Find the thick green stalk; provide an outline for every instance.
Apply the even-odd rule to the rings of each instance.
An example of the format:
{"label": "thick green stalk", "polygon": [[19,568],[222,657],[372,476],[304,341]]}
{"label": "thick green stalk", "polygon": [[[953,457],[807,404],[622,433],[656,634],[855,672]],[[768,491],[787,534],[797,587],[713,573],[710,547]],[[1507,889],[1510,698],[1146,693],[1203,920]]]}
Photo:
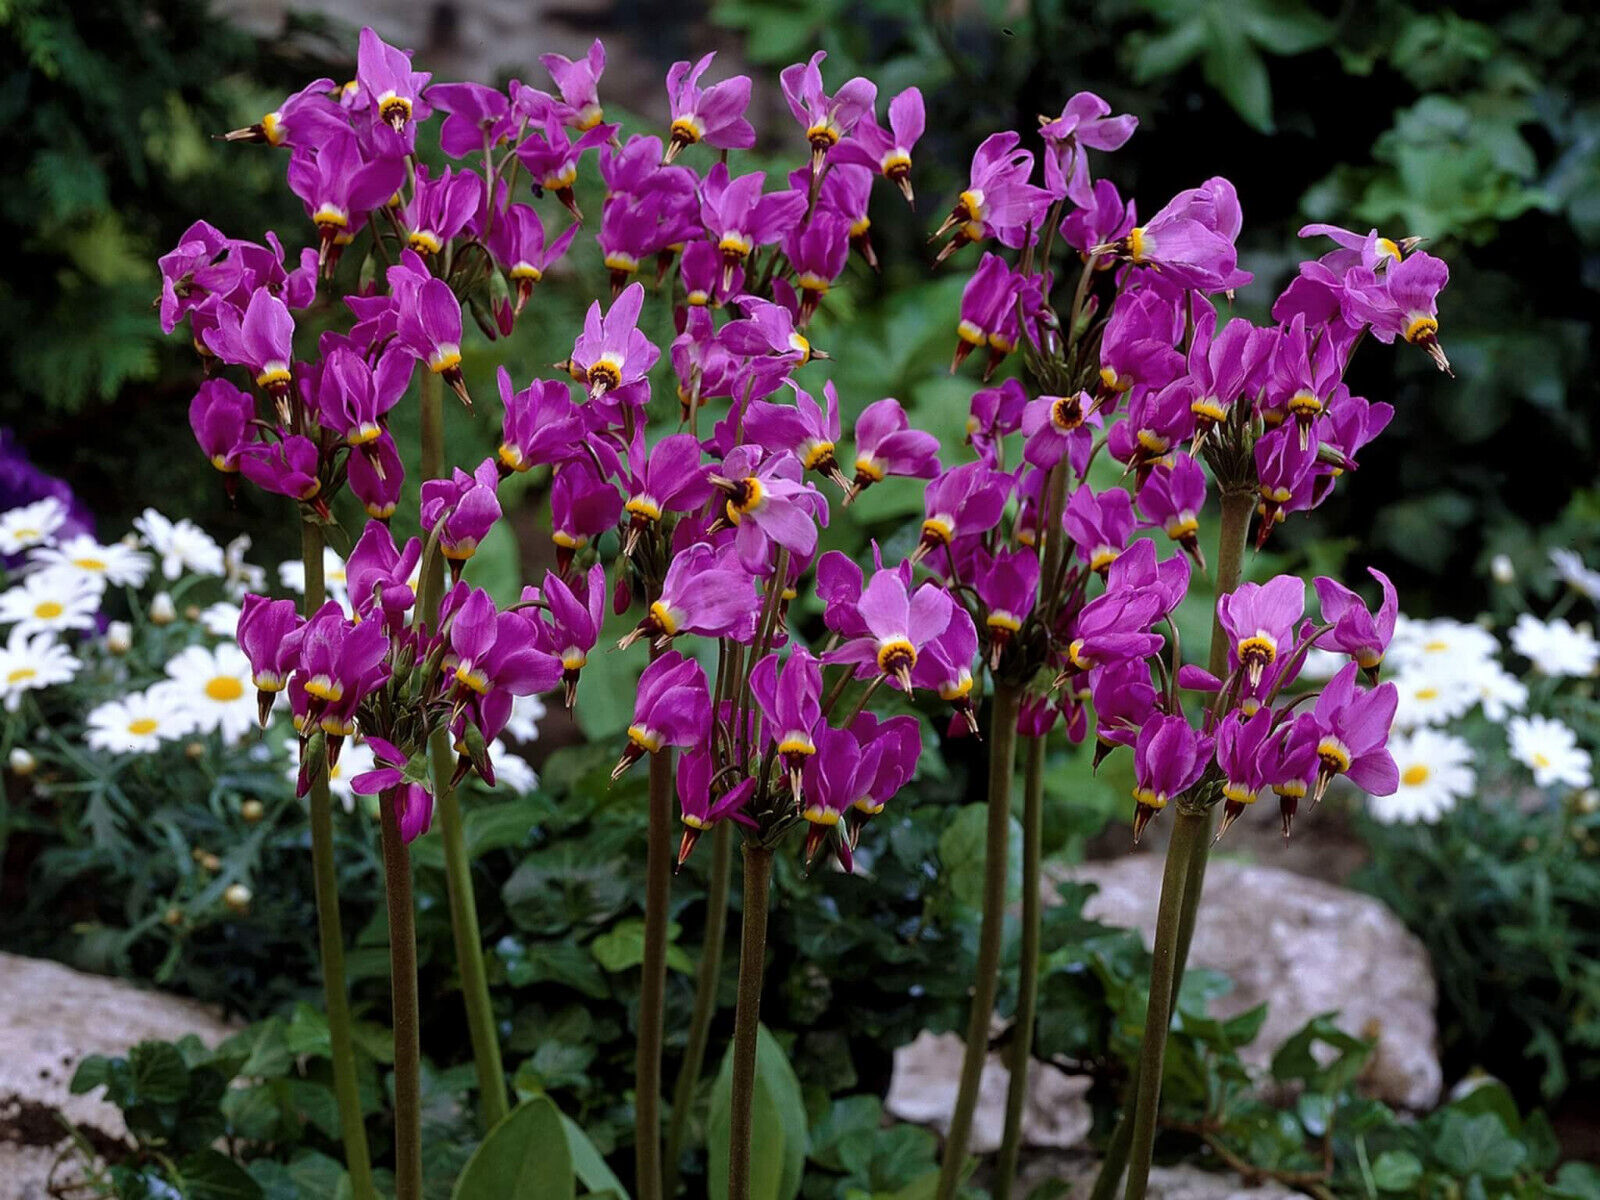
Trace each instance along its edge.
{"label": "thick green stalk", "polygon": [[636,1200],[661,1200],[662,1186],[660,1108],[670,882],[673,851],[671,844],[671,807],[674,790],[672,750],[665,747],[650,756],[644,940],[635,1075]]}
{"label": "thick green stalk", "polygon": [[1041,736],[1025,739],[1022,893],[1022,919],[1017,1006],[1009,1068],[1004,1133],[995,1172],[994,1200],[1009,1200],[1015,1182],[1034,1033],[1041,957],[1042,894],[1041,890],[1042,822],[1046,738]]}
{"label": "thick green stalk", "polygon": [[675,1087],[666,1143],[664,1195],[670,1200],[678,1192],[679,1164],[685,1130],[702,1070],[716,1004],[726,931],[732,844],[731,823],[723,820],[713,829],[711,850],[712,858],[706,905],[704,945],[697,969],[696,993],[686,1048]]}
{"label": "thick green stalk", "polygon": [[395,1133],[395,1200],[420,1200],[422,1193],[420,1053],[420,1028],[414,910],[409,852],[399,827],[398,810],[400,794],[396,789],[380,796],[381,834],[389,928],[394,1049]]}
{"label": "thick green stalk", "polygon": [[[509,1112],[509,1102],[482,947],[482,941],[459,798],[449,784],[454,771],[454,755],[448,731],[438,729],[430,736],[429,749],[435,792],[435,819],[443,845],[451,923],[479,1089],[480,1125],[487,1131]],[[421,384],[421,463],[423,480],[442,477],[444,470],[442,389],[439,377],[426,371]],[[423,619],[434,624],[443,590],[443,562],[422,582]]]}
{"label": "thick green stalk", "polygon": [[[317,774],[309,791],[310,825],[319,941],[330,1042],[330,1055],[343,1144],[354,1200],[376,1200],[370,1158],[357,1081],[346,978],[342,927],[338,899],[331,798],[325,772]],[[322,606],[325,596],[322,527],[311,520],[301,519],[302,556],[305,573],[304,611],[308,616]]]}
{"label": "thick green stalk", "polygon": [[728,1200],[750,1200],[752,1118],[761,994],[764,971],[770,885],[773,861],[773,849],[748,842],[744,845],[744,882],[741,944],[730,1097],[730,1128]]}
{"label": "thick green stalk", "polygon": [[983,1066],[987,1056],[990,1026],[997,988],[1003,934],[1010,811],[1010,790],[1014,767],[1017,720],[1022,690],[1010,683],[997,683],[992,702],[984,879],[978,955],[971,1010],[957,1098],[945,1144],[936,1194],[937,1200],[953,1200],[964,1172],[969,1138]]}
{"label": "thick green stalk", "polygon": [[[1164,875],[1153,954],[1151,992],[1139,1062],[1132,1083],[1134,1098],[1132,1133],[1128,1140],[1128,1182],[1125,1194],[1127,1200],[1140,1200],[1144,1196],[1154,1145],[1167,1035],[1193,935],[1211,840],[1211,811],[1186,811],[1181,803],[1177,807]],[[1223,491],[1215,590],[1219,599],[1238,587],[1255,497],[1248,491],[1235,489]],[[1214,615],[1209,667],[1218,676],[1226,672],[1229,646],[1227,632]],[[1109,1153],[1094,1195],[1101,1196],[1101,1183],[1112,1173],[1111,1191],[1120,1168]]]}

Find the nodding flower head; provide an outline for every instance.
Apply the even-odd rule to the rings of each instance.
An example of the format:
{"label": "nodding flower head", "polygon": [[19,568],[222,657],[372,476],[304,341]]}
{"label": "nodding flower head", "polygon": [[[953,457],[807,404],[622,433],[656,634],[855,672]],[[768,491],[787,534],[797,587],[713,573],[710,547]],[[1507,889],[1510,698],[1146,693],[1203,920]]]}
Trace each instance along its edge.
{"label": "nodding flower head", "polygon": [[643,380],[659,357],[659,349],[636,327],[645,297],[642,284],[634,283],[624,290],[603,316],[598,300],[590,305],[581,333],[575,342],[570,360],[574,369],[587,384],[591,400]]}
{"label": "nodding flower head", "polygon": [[1259,693],[1263,684],[1283,671],[1294,645],[1294,630],[1304,613],[1305,594],[1304,581],[1296,576],[1280,575],[1261,585],[1246,581],[1217,601],[1217,618],[1230,640],[1230,669],[1242,672],[1244,686],[1250,695]]}
{"label": "nodding flower head", "polygon": [[1005,648],[1022,628],[1024,622],[1032,612],[1037,598],[1040,569],[1037,553],[1029,546],[1018,550],[999,549],[992,555],[980,552],[974,586],[984,609],[984,620],[990,647],[990,666],[996,667]]}
{"label": "nodding flower head", "polygon": [[914,203],[914,194],[910,178],[913,148],[924,132],[926,121],[924,101],[919,89],[911,87],[893,97],[888,106],[889,129],[885,130],[878,125],[870,109],[864,114],[851,135],[841,143],[832,157],[836,163],[851,163],[867,167],[896,185],[909,203]]}
{"label": "nodding flower head", "polygon": [[1163,530],[1170,539],[1180,544],[1202,571],[1205,567],[1205,560],[1198,541],[1199,519],[1206,498],[1206,477],[1198,461],[1189,455],[1180,452],[1172,455],[1169,462],[1155,465],[1138,491],[1137,503],[1147,522]]}
{"label": "nodding flower head", "polygon": [[1179,797],[1199,780],[1210,763],[1213,739],[1196,731],[1180,713],[1153,718],[1145,724],[1135,745],[1135,786],[1133,793],[1137,803],[1134,821],[1134,841],[1138,841],[1149,821],[1173,799]]}
{"label": "nodding flower head", "polygon": [[1046,189],[1054,198],[1064,197],[1080,208],[1089,208],[1095,203],[1096,195],[1091,185],[1086,150],[1090,148],[1107,151],[1119,149],[1130,139],[1139,122],[1133,115],[1110,116],[1111,106],[1096,94],[1085,91],[1076,94],[1069,100],[1058,117],[1051,119],[1041,117],[1039,133],[1045,144],[1044,176]]}
{"label": "nodding flower head", "polygon": [[1319,801],[1332,779],[1342,774],[1372,796],[1392,795],[1399,785],[1398,769],[1386,746],[1399,695],[1394,683],[1385,683],[1365,693],[1355,686],[1358,664],[1351,662],[1341,669],[1319,695],[1312,717],[1317,738],[1316,751],[1319,764],[1313,795],[1313,803]]}
{"label": "nodding flower head", "polygon": [[462,564],[473,556],[502,513],[495,491],[500,476],[494,459],[485,459],[471,476],[457,467],[449,479],[429,480],[422,485],[421,522],[430,533],[438,529],[439,547],[458,578]]}
{"label": "nodding flower head", "polygon": [[802,767],[819,751],[816,736],[820,732],[822,680],[820,663],[805,647],[796,645],[780,667],[778,656],[771,653],[756,664],[750,675],[751,691],[765,720],[764,726],[788,775],[792,794],[798,806],[800,800]]}
{"label": "nodding flower head", "polygon": [[[576,589],[555,573],[547,572],[539,595],[549,612],[550,644],[561,663],[565,706],[570,709],[573,705],[581,671],[598,640],[604,617],[605,585],[604,565],[596,562],[585,576],[580,576],[581,585]],[[524,599],[529,599],[531,589],[524,589]]]}
{"label": "nodding flower head", "polygon": [[633,721],[627,729],[628,744],[611,777],[615,781],[633,763],[647,754],[653,754],[669,746],[688,748],[707,742],[711,715],[709,690],[703,670],[696,661],[669,650],[647,666],[639,681]]}
{"label": "nodding flower head", "polygon": [[780,73],[780,83],[791,112],[804,129],[812,150],[812,173],[818,173],[833,147],[854,129],[859,121],[873,110],[877,92],[876,85],[865,78],[855,77],[846,82],[830,97],[825,91],[819,67],[827,53],[818,50],[807,63],[790,65]]}
{"label": "nodding flower head", "polygon": [[1064,513],[1064,525],[1067,535],[1074,542],[1080,560],[1103,577],[1128,546],[1134,529],[1132,498],[1126,490],[1115,487],[1097,493],[1087,486],[1082,486],[1073,491]]}
{"label": "nodding flower head", "polygon": [[857,662],[857,677],[867,679],[877,674],[895,681],[908,695],[912,689],[912,674],[922,648],[943,632],[953,618],[954,602],[944,590],[929,582],[911,593],[905,576],[900,570],[879,570],[861,593],[855,609],[864,633],[851,639],[824,657],[825,662]]}
{"label": "nodding flower head", "polygon": [[995,528],[1004,509],[1009,489],[1009,477],[978,462],[956,466],[934,478],[925,491],[925,516],[918,545],[910,560],[914,563],[936,549],[942,549],[953,556],[952,546],[960,539],[973,540]]}
{"label": "nodding flower head", "polygon": [[698,747],[680,755],[677,770],[677,788],[683,832],[675,868],[681,869],[703,833],[725,819],[731,819],[747,828],[756,829],[756,822],[745,810],[757,786],[753,778],[738,780],[730,770],[716,771],[714,758],[708,748]]}
{"label": "nodding flower head", "polygon": [[600,125],[604,117],[598,94],[598,81],[605,68],[606,58],[603,42],[597,38],[592,43],[585,57],[576,61],[555,53],[541,54],[540,61],[550,74],[562,98],[563,105],[558,109],[565,123],[581,132],[588,132]]}
{"label": "nodding flower head", "polygon": [[292,600],[270,600],[262,596],[249,594],[244,597],[235,637],[251,664],[253,682],[257,688],[260,725],[265,729],[276,695],[284,689],[297,664],[299,639],[293,636],[303,623]]}
{"label": "nodding flower head", "polygon": [[[1223,816],[1214,840],[1221,838],[1249,805],[1254,804],[1262,791],[1271,785],[1276,758],[1273,742],[1275,715],[1271,709],[1262,707],[1249,717],[1237,711],[1224,717],[1216,731],[1216,760],[1222,774]],[[1287,733],[1286,726],[1278,732]]]}
{"label": "nodding flower head", "polygon": [[752,85],[749,76],[739,75],[706,88],[698,87],[698,81],[714,60],[715,52],[710,52],[691,65],[688,61],[675,62],[667,72],[666,83],[670,105],[671,137],[662,161],[669,162],[685,147],[703,142],[717,149],[748,149],[755,144],[755,130],[744,115],[749,103]]}
{"label": "nodding flower head", "polygon": [[400,50],[382,41],[371,27],[364,27],[359,34],[356,79],[359,97],[380,127],[386,127],[405,139],[400,148],[408,152],[414,141],[414,126],[431,115],[431,108],[423,97],[423,92],[431,78],[431,73],[412,71],[410,52]]}
{"label": "nodding flower head", "polygon": [[1014,130],[994,133],[977,148],[972,161],[969,184],[934,237],[934,241],[954,227],[957,234],[938,252],[937,264],[963,246],[991,236],[1009,248],[1020,249],[1028,237],[1037,235],[1041,219],[1050,201],[1049,192],[1028,182],[1035,162],[1031,151],[1019,149],[1021,138]]}
{"label": "nodding flower head", "polygon": [[1398,610],[1398,598],[1395,588],[1386,575],[1374,568],[1368,571],[1379,584],[1383,599],[1376,613],[1369,612],[1365,604],[1356,593],[1328,577],[1317,577],[1314,582],[1324,620],[1334,627],[1318,641],[1322,648],[1347,654],[1362,668],[1371,683],[1376,684],[1380,667],[1394,631]]}
{"label": "nodding flower head", "polygon": [[931,479],[939,474],[939,441],[931,434],[911,427],[910,420],[897,398],[886,397],[867,406],[858,418],[854,430],[855,449],[854,478],[846,497],[847,503],[867,487],[890,476]]}

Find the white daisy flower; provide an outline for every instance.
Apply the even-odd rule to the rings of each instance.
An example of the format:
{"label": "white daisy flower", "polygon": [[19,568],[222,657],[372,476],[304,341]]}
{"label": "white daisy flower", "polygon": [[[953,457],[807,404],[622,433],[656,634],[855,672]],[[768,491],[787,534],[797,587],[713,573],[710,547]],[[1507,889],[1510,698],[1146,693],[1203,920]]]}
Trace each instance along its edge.
{"label": "white daisy flower", "polygon": [[216,637],[233,639],[236,635],[238,622],[241,614],[240,606],[230,601],[220,601],[200,610],[199,622],[206,631]]}
{"label": "white daisy flower", "polygon": [[93,628],[102,601],[100,588],[79,576],[59,571],[45,571],[25,576],[18,585],[0,594],[0,624],[14,624],[17,632],[29,636],[42,632],[55,633]]}
{"label": "white daisy flower", "polygon": [[1472,749],[1464,740],[1429,729],[1418,729],[1414,733],[1391,736],[1388,746],[1399,770],[1398,790],[1390,796],[1370,796],[1368,802],[1369,811],[1375,820],[1385,823],[1433,823],[1456,806],[1457,801],[1470,795],[1475,787],[1475,774],[1470,765],[1473,759]]}
{"label": "white daisy flower", "polygon": [[1600,572],[1589,569],[1579,554],[1569,549],[1558,547],[1549,550],[1549,557],[1557,578],[1571,588],[1591,600],[1600,601]]}
{"label": "white daisy flower", "polygon": [[538,738],[538,722],[547,715],[548,711],[541,698],[535,695],[514,697],[511,713],[504,727],[504,732],[517,742],[532,742]]}
{"label": "white daisy flower", "polygon": [[258,720],[256,692],[248,659],[235,644],[225,642],[213,648],[191,646],[180,652],[165,665],[168,681],[153,686],[151,693],[156,699],[186,713],[194,722],[193,728],[202,733],[218,730],[227,741],[237,740],[256,727]]}
{"label": "white daisy flower", "polygon": [[1572,730],[1561,722],[1537,715],[1529,717],[1512,717],[1507,728],[1510,751],[1514,759],[1531,769],[1537,786],[1548,787],[1558,783],[1574,789],[1587,788],[1591,782],[1591,760],[1589,754],[1577,746],[1576,737]]}
{"label": "white daisy flower", "polygon": [[1407,665],[1389,677],[1398,690],[1398,702],[1393,725],[1398,729],[1443,725],[1464,715],[1478,701],[1479,691],[1475,681],[1476,674],[1457,669],[1456,664],[1430,661],[1420,665]]}
{"label": "white daisy flower", "polygon": [[1485,717],[1494,722],[1502,722],[1514,711],[1521,711],[1527,703],[1528,689],[1522,682],[1495,662],[1472,676],[1472,683],[1478,687],[1478,698]]}
{"label": "white daisy flower", "polygon": [[120,753],[150,753],[158,749],[162,742],[180,739],[190,732],[193,723],[147,692],[141,692],[98,705],[87,714],[86,741],[91,748]]}
{"label": "white daisy flower", "polygon": [[526,794],[537,789],[539,785],[539,777],[533,768],[525,760],[509,751],[500,739],[496,738],[488,745],[488,753],[496,775],[497,786],[503,786],[518,794]]}
{"label": "white daisy flower", "polygon": [[152,508],[147,508],[142,515],[133,521],[133,525],[143,536],[145,542],[161,560],[162,572],[166,580],[175,580],[186,570],[199,575],[223,576],[225,572],[223,550],[214,540],[190,520],[182,519],[175,523]]}
{"label": "white daisy flower", "polygon": [[[348,585],[345,562],[334,549],[324,546],[324,580],[326,592],[329,598],[338,600],[348,612]],[[281,585],[287,589],[303,595],[305,591],[305,570],[302,560],[291,560],[279,564],[278,573]]]}
{"label": "white daisy flower", "polygon": [[4,648],[0,648],[0,701],[8,711],[16,711],[25,692],[69,682],[83,665],[49,633],[42,633],[29,637],[19,628],[13,630]]}
{"label": "white daisy flower", "polygon": [[49,541],[54,533],[65,523],[68,513],[64,504],[54,496],[47,498],[0,513],[0,555],[14,555],[29,547]]}
{"label": "white daisy flower", "polygon": [[142,587],[151,569],[151,558],[134,546],[121,542],[104,545],[88,534],[78,534],[54,546],[36,548],[29,553],[29,562],[41,570],[54,570],[74,573],[93,582],[102,589],[107,585]]}
{"label": "white daisy flower", "polygon": [[1429,665],[1431,671],[1438,663],[1447,663],[1461,672],[1471,663],[1479,663],[1496,658],[1501,647],[1494,634],[1480,626],[1447,619],[1415,620],[1398,613],[1393,637],[1385,661],[1395,669],[1411,665]]}
{"label": "white daisy flower", "polygon": [[1536,670],[1547,676],[1585,676],[1593,674],[1600,663],[1600,645],[1587,629],[1575,628],[1563,618],[1542,623],[1530,614],[1522,613],[1512,628],[1510,638],[1513,647],[1518,653],[1531,660]]}

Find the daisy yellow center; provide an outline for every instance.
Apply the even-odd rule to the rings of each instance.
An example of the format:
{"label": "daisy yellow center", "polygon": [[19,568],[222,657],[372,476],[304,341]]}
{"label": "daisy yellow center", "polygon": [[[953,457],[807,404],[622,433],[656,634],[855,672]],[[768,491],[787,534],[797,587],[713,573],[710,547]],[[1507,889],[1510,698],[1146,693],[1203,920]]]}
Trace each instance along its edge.
{"label": "daisy yellow center", "polygon": [[1535,767],[1546,768],[1551,765],[1551,760],[1547,755],[1542,752],[1537,752],[1532,756]]}
{"label": "daisy yellow center", "polygon": [[1429,687],[1425,687],[1416,690],[1414,693],[1415,698],[1426,701],[1430,701],[1438,698],[1439,692],[1437,688]]}
{"label": "daisy yellow center", "polygon": [[83,570],[101,572],[105,571],[108,566],[107,562],[101,559],[93,557],[81,557],[71,560],[73,565]]}
{"label": "daisy yellow center", "polygon": [[12,670],[7,674],[6,679],[7,684],[17,684],[36,678],[37,672],[33,667],[20,667]]}
{"label": "daisy yellow center", "polygon": [[13,536],[20,540],[38,540],[43,536],[41,531],[34,528],[25,527],[13,530]]}
{"label": "daisy yellow center", "polygon": [[1423,648],[1424,652],[1435,653],[1446,651],[1450,648],[1450,643],[1446,641],[1435,639],[1424,644]]}
{"label": "daisy yellow center", "polygon": [[244,686],[238,678],[231,676],[217,676],[205,683],[204,692],[209,699],[219,702],[229,702],[239,700],[244,694]]}
{"label": "daisy yellow center", "polygon": [[145,717],[132,720],[127,727],[127,731],[132,734],[142,736],[155,732],[159,725],[158,721],[153,718]]}
{"label": "daisy yellow center", "polygon": [[48,620],[61,616],[64,611],[64,606],[55,600],[40,602],[34,609],[34,616],[39,619]]}
{"label": "daisy yellow center", "polygon": [[1415,764],[1406,768],[1401,777],[1402,783],[1408,786],[1418,786],[1426,782],[1431,773],[1429,768],[1423,764]]}

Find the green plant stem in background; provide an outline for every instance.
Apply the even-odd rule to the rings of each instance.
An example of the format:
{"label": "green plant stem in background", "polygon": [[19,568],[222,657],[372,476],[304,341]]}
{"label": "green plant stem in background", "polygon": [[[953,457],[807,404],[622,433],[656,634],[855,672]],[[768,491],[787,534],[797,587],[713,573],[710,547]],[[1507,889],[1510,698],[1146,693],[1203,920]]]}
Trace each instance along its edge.
{"label": "green plant stem in background", "polygon": [[389,931],[394,1052],[395,1153],[395,1200],[420,1200],[422,1193],[420,1050],[420,1027],[414,909],[409,851],[399,828],[397,791],[389,791],[380,797],[381,837]]}
{"label": "green plant stem in background", "polygon": [[1016,725],[1022,690],[1014,684],[997,683],[991,707],[988,800],[982,914],[973,997],[957,1097],[943,1151],[936,1200],[953,1200],[964,1171],[967,1147],[983,1066],[987,1056],[990,1026],[997,989],[1004,919],[1010,811],[1010,792],[1016,748]]}
{"label": "green plant stem in background", "polygon": [[636,1200],[661,1200],[662,1186],[660,1109],[670,882],[673,853],[671,843],[671,806],[674,790],[672,749],[666,747],[650,755],[644,940],[635,1070]]}
{"label": "green plant stem in background", "polygon": [[1033,1041],[1040,970],[1042,905],[1041,874],[1044,774],[1046,738],[1032,737],[1025,740],[1021,939],[1016,1017],[1013,1025],[1004,1132],[995,1172],[993,1200],[1009,1200],[1014,1186]]}
{"label": "green plant stem in background", "polygon": [[[1115,1151],[1127,1156],[1128,1172],[1127,1200],[1143,1197],[1148,1178],[1158,1114],[1165,1045],[1194,930],[1211,840],[1210,810],[1186,811],[1179,805],[1165,869],[1153,953],[1151,991],[1139,1061],[1130,1084],[1133,1101],[1131,1114],[1125,1110],[1120,1123],[1132,1125],[1126,1137],[1118,1125],[1090,1200],[1103,1200],[1113,1194],[1124,1166]],[[1216,595],[1219,600],[1238,586],[1255,498],[1251,492],[1234,488],[1223,490],[1216,573]],[[1209,668],[1220,676],[1226,672],[1229,646],[1227,633],[1214,613]],[[1163,1008],[1156,1007],[1159,993]]]}
{"label": "green plant stem in background", "polygon": [[[330,1056],[343,1145],[354,1200],[376,1200],[370,1158],[357,1081],[346,978],[342,924],[339,910],[331,798],[326,773],[317,773],[309,792],[310,828],[319,942],[330,1043]],[[305,576],[304,611],[308,617],[324,604],[325,592],[322,527],[312,520],[301,520],[302,556]]]}
{"label": "green plant stem in background", "polygon": [[764,970],[773,850],[748,841],[743,845],[744,879],[741,942],[730,1091],[728,1200],[749,1200],[750,1190],[752,1122],[761,995]]}
{"label": "green plant stem in background", "polygon": [[[452,930],[479,1090],[480,1125],[487,1131],[508,1114],[509,1102],[482,947],[481,934],[459,800],[449,783],[454,771],[454,756],[448,732],[441,729],[430,735],[429,749],[435,792],[435,817],[443,845]],[[421,464],[423,480],[441,478],[444,472],[442,386],[438,375],[425,371],[421,386]],[[443,592],[443,565],[440,561],[431,579],[422,579],[423,618],[433,624]]]}
{"label": "green plant stem in background", "polygon": [[667,1134],[664,1168],[664,1195],[670,1199],[677,1194],[679,1179],[679,1162],[686,1128],[703,1065],[716,1005],[726,930],[732,845],[731,822],[717,823],[712,835],[712,862],[706,905],[704,944],[697,970],[696,992],[685,1052],[675,1087]]}

